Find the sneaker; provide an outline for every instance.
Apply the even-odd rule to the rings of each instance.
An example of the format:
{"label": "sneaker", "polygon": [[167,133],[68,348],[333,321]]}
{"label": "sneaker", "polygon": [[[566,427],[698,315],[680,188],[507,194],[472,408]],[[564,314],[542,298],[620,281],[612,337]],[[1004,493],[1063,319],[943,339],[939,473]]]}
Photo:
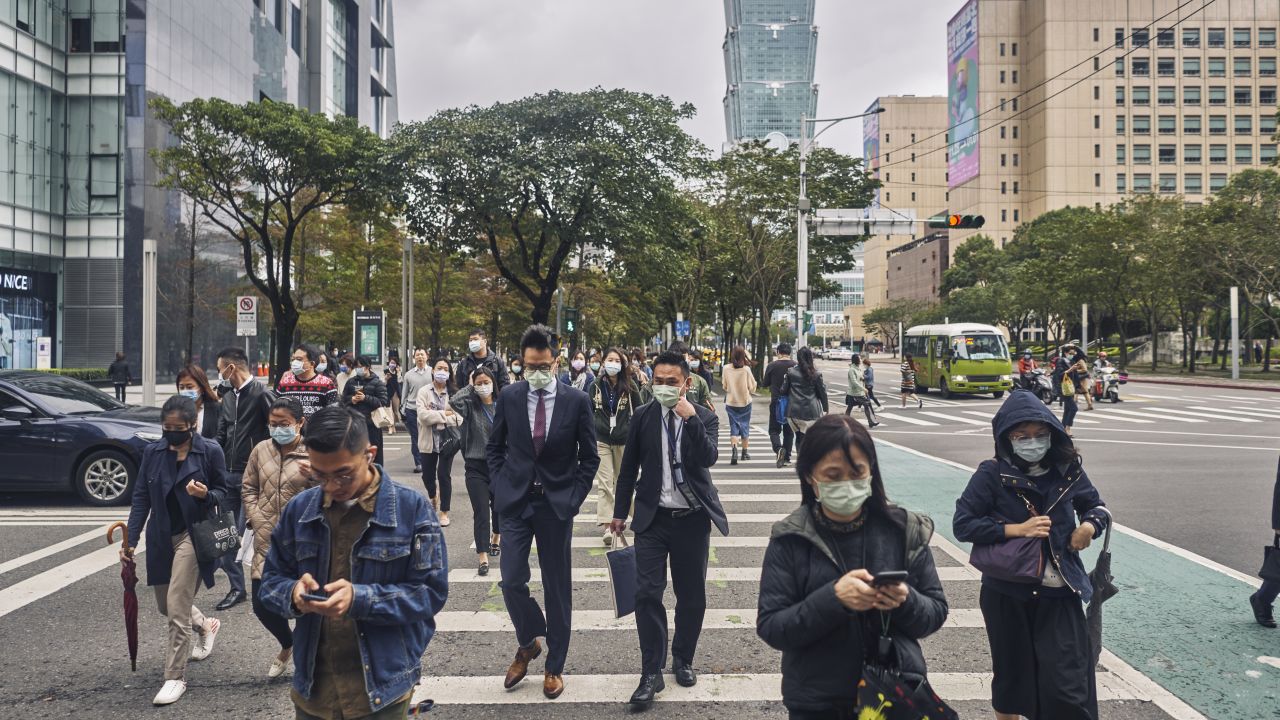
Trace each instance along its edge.
{"label": "sneaker", "polygon": [[776,454],[776,468],[782,468],[785,463],[785,453],[783,449],[779,449]]}
{"label": "sneaker", "polygon": [[917,404],[918,409],[922,409],[923,405],[923,403],[922,399],[918,398],[917,399]]}
{"label": "sneaker", "polygon": [[416,474],[421,474],[422,472],[422,467],[419,463],[414,465],[413,473]]}
{"label": "sneaker", "polygon": [[280,677],[287,670],[291,663],[292,651],[291,649],[284,660],[280,660],[278,656],[272,660],[267,675],[268,679],[274,679]]}
{"label": "sneaker", "polygon": [[215,618],[211,618],[206,621],[205,631],[201,634],[198,634],[192,641],[191,660],[198,661],[205,659],[211,654],[220,626],[220,621]]}
{"label": "sneaker", "polygon": [[186,688],[186,684],[184,680],[166,680],[161,689],[153,699],[153,705],[160,706],[172,704],[181,698],[185,692]]}

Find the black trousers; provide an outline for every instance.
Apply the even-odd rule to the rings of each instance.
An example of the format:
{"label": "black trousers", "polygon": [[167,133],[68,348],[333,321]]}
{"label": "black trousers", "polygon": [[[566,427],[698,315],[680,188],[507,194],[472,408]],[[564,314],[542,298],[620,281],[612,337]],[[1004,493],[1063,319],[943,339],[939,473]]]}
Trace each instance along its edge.
{"label": "black trousers", "polygon": [[293,644],[292,630],[288,620],[266,608],[259,598],[262,580],[254,578],[251,582],[251,598],[252,610],[259,621],[279,643],[282,650],[292,648]]}
{"label": "black trousers", "polygon": [[1024,601],[992,590],[984,585],[980,593],[980,606],[986,626],[993,664],[992,707],[997,712],[1024,716],[1032,720],[1095,720],[1098,716],[1095,669],[1092,665],[1091,648],[1082,604],[1076,597],[1037,597]]}
{"label": "black trousers", "polygon": [[788,423],[778,423],[777,418],[777,398],[771,398],[769,408],[768,430],[773,451],[776,455],[779,450],[785,450],[785,457],[790,460],[794,441],[794,432]]}
{"label": "black trousers", "polygon": [[423,483],[430,498],[435,498],[439,491],[439,511],[444,512],[449,512],[451,508],[452,486],[451,470],[453,455],[443,455],[439,453],[421,453]]}
{"label": "black trousers", "polygon": [[[571,545],[574,519],[560,520],[544,497],[533,497],[522,516],[500,515],[501,541],[500,565],[502,577],[501,585],[504,602],[516,631],[517,639],[521,646],[527,646],[540,636],[546,637],[548,654],[545,663],[545,671],[554,674],[563,673],[571,632],[572,600],[572,578]],[[545,614],[530,594],[528,583],[531,576],[529,557],[532,543],[535,537],[546,606]]]}
{"label": "black trousers", "polygon": [[707,573],[711,520],[706,511],[673,518],[670,511],[659,508],[650,525],[635,537],[637,577],[636,606],[635,614],[642,656],[642,674],[660,673],[666,664],[668,632],[666,610],[662,602],[667,582],[667,563],[670,558],[672,580],[675,597],[675,631],[670,654],[683,662],[692,664],[706,609],[705,581]]}
{"label": "black trousers", "polygon": [[[243,536],[246,525],[246,519],[243,511],[241,497],[241,485],[243,472],[235,473],[229,472],[227,476],[229,488],[227,499],[227,506],[221,510],[233,510],[236,517],[238,535]],[[243,566],[237,559],[238,553],[229,553],[218,559],[217,564],[227,575],[231,589],[241,593],[245,593],[245,582]]]}
{"label": "black trousers", "polygon": [[875,404],[877,408],[882,407],[880,401],[876,397],[874,391],[874,387],[870,384],[866,385],[868,399]]}
{"label": "black trousers", "polygon": [[383,431],[375,425],[371,420],[366,423],[369,437],[369,444],[377,447],[375,459],[375,463],[380,466],[384,465]]}
{"label": "black trousers", "polygon": [[464,459],[464,474],[466,486],[471,505],[473,518],[473,534],[476,553],[487,553],[489,549],[491,529],[495,531],[500,527],[493,501],[493,496],[488,473],[488,466],[486,460]]}
{"label": "black trousers", "polygon": [[115,396],[116,400],[122,403],[125,402],[127,384],[114,383]]}

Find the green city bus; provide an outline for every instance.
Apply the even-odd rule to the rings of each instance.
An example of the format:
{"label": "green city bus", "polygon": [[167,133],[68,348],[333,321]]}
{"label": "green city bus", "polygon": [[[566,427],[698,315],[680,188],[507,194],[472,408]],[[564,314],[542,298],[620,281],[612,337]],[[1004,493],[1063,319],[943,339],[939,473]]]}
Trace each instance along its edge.
{"label": "green city bus", "polygon": [[919,368],[916,380],[919,391],[937,389],[945,399],[953,394],[991,393],[997,399],[1013,388],[1012,363],[1005,337],[993,326],[974,323],[953,323],[916,326],[909,329],[903,341],[903,351],[912,354]]}

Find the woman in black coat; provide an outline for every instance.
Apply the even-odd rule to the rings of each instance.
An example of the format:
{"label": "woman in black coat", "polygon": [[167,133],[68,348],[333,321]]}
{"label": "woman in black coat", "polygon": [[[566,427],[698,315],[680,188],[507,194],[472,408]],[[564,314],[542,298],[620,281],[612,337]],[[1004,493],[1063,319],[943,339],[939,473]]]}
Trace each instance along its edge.
{"label": "woman in black coat", "polygon": [[389,402],[386,385],[373,371],[371,357],[362,356],[357,359],[351,375],[343,389],[342,397],[344,406],[353,408],[365,417],[369,436],[369,443],[377,447],[375,463],[382,467],[384,461],[383,433],[381,429],[373,422],[371,415],[374,410],[388,406]]}
{"label": "woman in black coat", "polygon": [[[853,718],[864,661],[876,658],[885,627],[899,668],[904,674],[924,677],[927,668],[918,641],[941,628],[948,614],[948,605],[928,544],[933,531],[932,520],[888,503],[873,443],[866,429],[850,417],[830,414],[813,423],[799,452],[796,470],[801,479],[802,506],[773,527],[763,565],[756,632],[769,646],[782,651],[782,699],[792,718]],[[875,585],[877,573],[904,570],[908,573],[906,582]]]}
{"label": "woman in black coat", "polygon": [[[1273,603],[1280,594],[1280,581],[1272,580],[1264,580],[1258,591],[1250,597],[1250,602],[1256,621],[1264,627],[1273,629],[1277,627],[1273,612]],[[1280,467],[1278,467],[1271,514],[1271,525],[1275,534],[1276,542],[1280,544]]]}

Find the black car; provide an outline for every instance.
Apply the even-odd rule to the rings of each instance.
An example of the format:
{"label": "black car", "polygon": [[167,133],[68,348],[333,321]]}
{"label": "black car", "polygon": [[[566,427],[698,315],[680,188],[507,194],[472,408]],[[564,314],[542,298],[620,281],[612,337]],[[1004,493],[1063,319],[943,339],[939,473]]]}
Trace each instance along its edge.
{"label": "black car", "polygon": [[98,389],[80,381],[38,371],[10,370],[0,372],[0,491],[57,491],[73,489],[88,503],[99,506],[129,504],[143,447],[161,438],[160,409],[123,405]]}

